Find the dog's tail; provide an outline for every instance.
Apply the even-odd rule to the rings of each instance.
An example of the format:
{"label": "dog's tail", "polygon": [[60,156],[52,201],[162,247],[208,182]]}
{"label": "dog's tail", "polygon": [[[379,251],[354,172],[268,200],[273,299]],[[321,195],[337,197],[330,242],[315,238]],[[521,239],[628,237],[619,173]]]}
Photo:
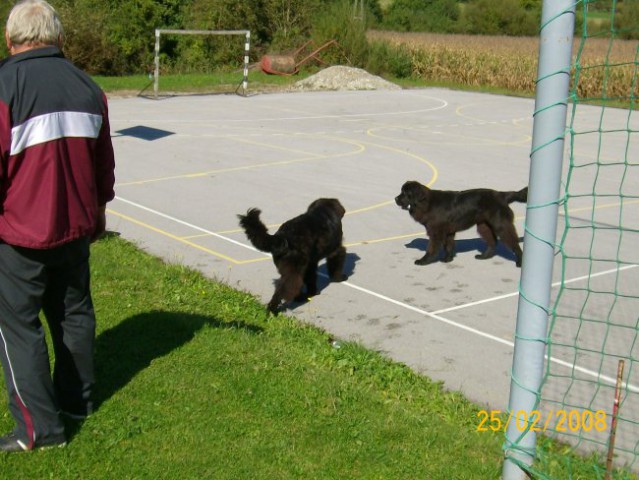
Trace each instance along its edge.
{"label": "dog's tail", "polygon": [[504,200],[508,203],[516,202],[527,203],[528,187],[526,187],[518,191],[502,192]]}
{"label": "dog's tail", "polygon": [[248,210],[246,215],[237,215],[240,221],[240,225],[244,230],[250,242],[259,250],[264,252],[273,253],[283,249],[286,246],[281,244],[287,240],[276,235],[269,234],[266,225],[261,221],[260,217],[261,211],[255,207]]}

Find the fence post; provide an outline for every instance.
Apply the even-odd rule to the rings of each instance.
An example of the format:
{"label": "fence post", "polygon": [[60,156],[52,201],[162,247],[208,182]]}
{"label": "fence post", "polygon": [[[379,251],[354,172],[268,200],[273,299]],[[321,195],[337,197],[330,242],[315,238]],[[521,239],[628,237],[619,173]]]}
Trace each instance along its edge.
{"label": "fence post", "polygon": [[523,261],[518,308],[509,407],[511,418],[507,428],[505,442],[505,460],[502,473],[503,480],[521,480],[529,478],[518,464],[531,465],[535,457],[536,434],[521,422],[515,421],[519,412],[527,419],[537,406],[544,370],[553,264],[556,241],[558,206],[561,182],[566,120],[571,73],[575,7],[575,0],[543,0],[533,133]]}
{"label": "fence post", "polygon": [[160,42],[160,30],[156,28],[155,33],[155,47],[154,66],[155,64],[154,71],[154,95],[157,100],[158,95],[159,83],[159,66],[160,58],[159,60]]}

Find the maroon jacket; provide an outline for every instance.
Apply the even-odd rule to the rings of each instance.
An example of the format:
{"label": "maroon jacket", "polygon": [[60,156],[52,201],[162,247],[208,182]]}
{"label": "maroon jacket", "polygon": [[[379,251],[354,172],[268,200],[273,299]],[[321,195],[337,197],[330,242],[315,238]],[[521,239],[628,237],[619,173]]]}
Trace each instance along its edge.
{"label": "maroon jacket", "polygon": [[96,228],[98,209],[114,198],[114,155],[111,140],[106,96],[89,77],[70,63],[57,47],[45,47],[31,50],[8,57],[0,65],[0,240],[12,245],[38,249],[52,248],[82,237],[92,235]]}

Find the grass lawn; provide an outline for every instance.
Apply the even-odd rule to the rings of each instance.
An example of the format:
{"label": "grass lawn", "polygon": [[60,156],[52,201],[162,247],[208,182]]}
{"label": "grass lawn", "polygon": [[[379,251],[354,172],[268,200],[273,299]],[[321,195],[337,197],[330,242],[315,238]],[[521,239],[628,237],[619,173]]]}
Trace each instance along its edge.
{"label": "grass lawn", "polygon": [[[234,72],[216,73],[207,74],[160,75],[158,92],[159,96],[184,93],[189,94],[222,93],[242,93],[241,84],[243,78],[242,73]],[[133,75],[124,77],[112,77],[94,76],[93,78],[108,95],[130,95],[153,96],[154,92],[153,78],[143,75]],[[289,76],[268,75],[258,70],[253,70],[249,73],[247,91],[249,95],[256,93],[266,93],[285,89],[299,81],[317,73],[319,69],[310,67],[301,69],[299,73]],[[445,81],[436,81],[411,78],[398,78],[386,76],[386,79],[406,89],[430,87],[437,87],[506,95],[513,95],[526,96],[520,93],[515,93],[506,89],[484,85],[478,86],[471,86]]]}
{"label": "grass lawn", "polygon": [[[270,317],[256,298],[214,282],[185,267],[166,264],[113,234],[92,245],[92,259],[94,300],[98,317],[96,412],[83,423],[68,423],[70,444],[64,449],[0,455],[2,478],[107,479],[342,479],[479,479],[496,479],[500,476],[502,457],[502,433],[477,432],[479,408],[454,392],[445,392],[440,385],[351,342],[335,349],[327,333],[285,316]],[[591,460],[573,459],[572,479],[596,478]],[[557,447],[555,456],[544,457],[558,478],[569,478],[561,465],[562,448]],[[9,432],[14,426],[4,401],[0,401],[0,433]]]}
{"label": "grass lawn", "polygon": [[[498,479],[501,473],[503,432],[478,432],[480,406],[470,403],[460,393],[443,391],[441,385],[356,344],[331,345],[329,334],[285,316],[271,317],[256,298],[205,278],[198,272],[151,257],[113,234],[92,246],[93,292],[98,317],[96,413],[83,423],[68,423],[70,443],[65,449],[0,456],[0,478],[115,479],[351,480],[356,479],[405,480],[422,479],[435,480]],[[565,447],[542,438],[545,453],[541,461],[548,479],[602,479],[601,459],[577,457]],[[233,92],[242,78],[241,73],[161,76],[161,92]],[[96,77],[96,81],[110,94],[153,94],[152,80],[143,75],[128,77]],[[307,69],[296,76],[282,77],[251,71],[248,92],[277,90],[316,72]],[[2,393],[0,397],[0,435],[10,431],[14,426]],[[424,87],[427,83],[405,79],[401,84],[406,88]],[[637,477],[619,472],[615,479],[628,479]]]}
{"label": "grass lawn", "polygon": [[[327,334],[285,316],[271,317],[254,297],[213,282],[184,267],[165,264],[113,235],[92,246],[93,290],[98,319],[96,413],[82,424],[70,423],[71,441],[68,448],[0,456],[2,478],[145,479],[335,479],[498,478],[501,459],[501,436],[476,432],[478,408],[455,393],[444,393],[439,385],[354,344],[332,347]],[[13,424],[4,401],[0,405],[0,432],[11,431]]]}
{"label": "grass lawn", "polygon": [[[243,72],[237,71],[233,72],[217,72],[209,74],[175,74],[159,75],[159,95],[165,95],[173,93],[232,93],[238,89],[242,93],[241,86],[243,79]],[[150,96],[154,95],[154,81],[152,76],[144,75],[132,75],[121,77],[114,77],[94,76],[93,78],[106,93],[115,94],[124,93],[128,94]],[[277,90],[283,88],[317,72],[317,69],[308,68],[295,75],[287,76],[269,75],[255,69],[251,70],[248,76],[248,93]]]}

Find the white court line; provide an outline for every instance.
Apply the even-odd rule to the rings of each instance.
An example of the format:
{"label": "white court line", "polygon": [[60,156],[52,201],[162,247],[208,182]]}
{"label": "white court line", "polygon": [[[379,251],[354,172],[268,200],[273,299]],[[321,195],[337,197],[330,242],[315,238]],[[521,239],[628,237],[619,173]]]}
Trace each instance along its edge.
{"label": "white court line", "polygon": [[413,114],[436,111],[448,107],[449,103],[445,100],[440,98],[422,95],[415,95],[422,99],[434,100],[441,103],[440,105],[421,109],[402,111],[363,113],[343,114],[308,116],[276,117],[272,118],[235,119],[225,119],[224,122],[235,123],[274,121],[289,121],[338,118],[371,117],[378,117],[400,115]]}
{"label": "white court line", "polygon": [[150,208],[129,200],[116,196],[115,199],[122,202],[161,217],[193,229],[239,246],[255,252],[260,252],[251,246],[205,229],[184,221]]}
{"label": "white court line", "polygon": [[[638,267],[639,265],[634,264],[632,265],[627,265],[616,269],[612,269],[566,280],[557,282],[551,284],[551,287],[555,287],[576,282],[585,280],[626,270]],[[431,314],[439,314],[474,306],[520,295],[518,291],[511,293],[489,298],[482,300],[435,311]]]}
{"label": "white court line", "polygon": [[[340,118],[373,117],[378,117],[413,114],[437,111],[448,107],[449,103],[445,100],[440,98],[422,95],[413,95],[423,99],[433,100],[441,103],[440,105],[426,108],[411,110],[383,112],[342,114],[324,115],[303,115],[284,117],[261,118],[255,117],[247,119],[233,119],[227,118],[222,121],[225,123],[248,123],[278,121],[295,121]],[[163,120],[153,119],[156,124],[175,124],[176,120]],[[203,125],[198,121],[186,121],[180,120],[176,122],[182,125],[194,124]],[[135,120],[128,119],[128,123],[135,123]]]}
{"label": "white court line", "polygon": [[[496,336],[443,317],[434,312],[428,312],[417,307],[398,301],[386,296],[358,286],[348,282],[341,282],[341,284],[401,307],[431,318],[438,321],[463,330],[467,331],[510,347],[514,349],[514,342],[506,340]],[[616,379],[563,360],[545,355],[545,358],[552,362],[570,369],[578,371],[592,377],[606,381],[612,385],[616,384]],[[472,303],[449,309],[448,311],[458,308],[463,308],[496,299],[506,298],[510,296],[519,295],[515,293],[483,301]],[[639,393],[639,386],[623,382],[623,387],[635,393]],[[625,267],[629,269],[637,265],[633,265]]]}
{"label": "white court line", "polygon": [[[514,348],[514,342],[496,336],[443,317],[438,314],[473,306],[519,295],[519,292],[508,294],[433,312],[429,312],[365,288],[346,281],[339,283],[379,299],[438,321],[496,342]],[[116,199],[140,209],[177,223],[207,234],[255,252],[259,251],[251,246],[197,226],[129,200],[115,196]],[[616,379],[556,358],[545,356],[552,362],[607,382],[612,385],[616,385]],[[564,284],[578,281],[636,267],[639,265],[628,265],[618,269],[614,269],[586,276],[578,277],[563,282]],[[634,393],[639,393],[639,387],[631,384],[624,383],[623,386]],[[560,281],[553,284],[553,286],[561,285]],[[328,277],[320,272],[321,276]]]}

